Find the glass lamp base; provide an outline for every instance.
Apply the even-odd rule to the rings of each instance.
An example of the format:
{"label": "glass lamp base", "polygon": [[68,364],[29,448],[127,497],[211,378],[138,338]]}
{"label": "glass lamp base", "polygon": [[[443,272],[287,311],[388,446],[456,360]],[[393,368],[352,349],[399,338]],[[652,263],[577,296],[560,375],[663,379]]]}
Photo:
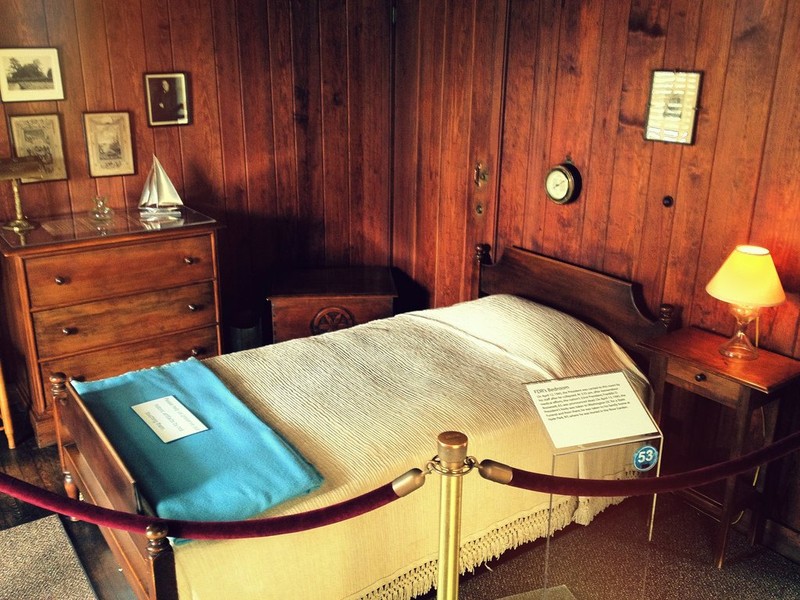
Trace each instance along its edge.
{"label": "glass lamp base", "polygon": [[732,358],[743,360],[753,360],[757,358],[758,354],[757,348],[751,343],[746,334],[742,331],[737,331],[732,338],[727,341],[719,347],[719,352],[723,355]]}
{"label": "glass lamp base", "polygon": [[749,306],[743,306],[731,304],[730,309],[736,320],[736,327],[735,332],[729,340],[720,346],[719,350],[721,354],[730,358],[745,360],[753,360],[757,358],[758,354],[757,348],[751,343],[746,333],[747,328],[750,322],[757,318],[759,313],[759,307]]}

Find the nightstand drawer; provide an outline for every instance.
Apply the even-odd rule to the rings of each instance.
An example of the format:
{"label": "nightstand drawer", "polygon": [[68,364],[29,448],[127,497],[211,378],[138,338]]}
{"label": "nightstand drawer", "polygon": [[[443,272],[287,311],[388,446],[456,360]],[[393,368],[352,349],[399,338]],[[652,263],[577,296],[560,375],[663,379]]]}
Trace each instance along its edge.
{"label": "nightstand drawer", "polygon": [[35,309],[86,301],[100,298],[211,279],[215,276],[210,235],[185,238],[33,258],[26,260],[25,269],[29,289],[31,308]]}
{"label": "nightstand drawer", "polygon": [[35,313],[33,317],[35,335],[40,357],[47,358],[82,352],[109,345],[132,341],[185,329],[195,328],[216,323],[216,313],[213,282],[205,282],[199,284],[94,302]]}
{"label": "nightstand drawer", "polygon": [[667,381],[681,385],[687,389],[714,399],[726,405],[735,406],[738,400],[741,389],[741,384],[711,372],[699,369],[695,363],[676,358],[670,356],[667,366]]}

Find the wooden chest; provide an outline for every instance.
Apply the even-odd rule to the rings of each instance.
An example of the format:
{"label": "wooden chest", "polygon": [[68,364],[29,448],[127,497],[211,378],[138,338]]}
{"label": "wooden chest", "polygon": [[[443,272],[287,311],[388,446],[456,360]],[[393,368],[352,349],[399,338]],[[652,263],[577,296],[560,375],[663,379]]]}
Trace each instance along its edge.
{"label": "wooden chest", "polygon": [[278,342],[325,333],[393,315],[394,299],[397,295],[391,271],[388,267],[348,267],[291,271],[277,278],[268,297],[271,307],[273,342]]}
{"label": "wooden chest", "polygon": [[139,221],[138,213],[118,213],[109,223],[99,224],[79,215],[44,219],[41,227],[23,235],[3,230],[2,234],[5,325],[4,364],[12,364],[17,391],[26,403],[39,446],[55,443],[52,419],[49,376],[56,371],[75,379],[98,379],[187,358],[212,356],[220,353],[216,225],[214,221],[185,207],[184,218],[163,225],[159,230]]}

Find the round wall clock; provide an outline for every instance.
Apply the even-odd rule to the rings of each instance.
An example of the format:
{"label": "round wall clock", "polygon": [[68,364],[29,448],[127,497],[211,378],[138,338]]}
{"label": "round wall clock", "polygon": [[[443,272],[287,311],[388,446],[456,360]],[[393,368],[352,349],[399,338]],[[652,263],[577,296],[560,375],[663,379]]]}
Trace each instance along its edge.
{"label": "round wall clock", "polygon": [[559,204],[565,204],[577,199],[580,194],[582,185],[582,180],[580,172],[576,166],[570,162],[565,162],[554,166],[548,171],[545,180],[545,190],[549,198],[553,201]]}

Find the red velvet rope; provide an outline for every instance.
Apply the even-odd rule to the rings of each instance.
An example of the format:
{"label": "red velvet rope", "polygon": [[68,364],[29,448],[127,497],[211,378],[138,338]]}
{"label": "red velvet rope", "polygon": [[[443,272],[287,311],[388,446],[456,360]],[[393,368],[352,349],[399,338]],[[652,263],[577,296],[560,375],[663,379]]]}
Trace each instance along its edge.
{"label": "red velvet rope", "polygon": [[8,494],[35,506],[94,524],[141,534],[151,525],[166,527],[170,537],[213,540],[218,539],[264,537],[302,531],[346,520],[379,508],[399,498],[390,482],[360,496],[326,507],[293,515],[241,521],[213,521],[203,522],[166,519],[122,512],[71,499],[48,491],[0,472],[0,492]]}
{"label": "red velvet rope", "polygon": [[[202,522],[165,519],[121,512],[70,499],[22,481],[4,473],[0,473],[0,491],[41,508],[99,525],[136,533],[144,533],[149,525],[159,525],[167,528],[168,536],[195,539],[221,539],[262,537],[302,531],[346,520],[376,509],[398,499],[391,482],[355,498],[330,506],[294,515],[233,522]],[[539,492],[579,496],[630,496],[660,493],[707,484],[748,471],[759,465],[775,460],[800,448],[800,432],[796,432],[768,446],[733,460],[686,472],[660,477],[625,480],[599,480],[555,477],[508,467],[514,475],[508,485]]]}
{"label": "red velvet rope", "polygon": [[512,472],[512,478],[507,485],[524,489],[569,496],[630,496],[656,494],[704,485],[746,472],[762,464],[775,460],[800,448],[800,432],[796,432],[770,445],[735,459],[685,472],[658,477],[630,479],[626,480],[595,480],[550,476],[508,467]]}

